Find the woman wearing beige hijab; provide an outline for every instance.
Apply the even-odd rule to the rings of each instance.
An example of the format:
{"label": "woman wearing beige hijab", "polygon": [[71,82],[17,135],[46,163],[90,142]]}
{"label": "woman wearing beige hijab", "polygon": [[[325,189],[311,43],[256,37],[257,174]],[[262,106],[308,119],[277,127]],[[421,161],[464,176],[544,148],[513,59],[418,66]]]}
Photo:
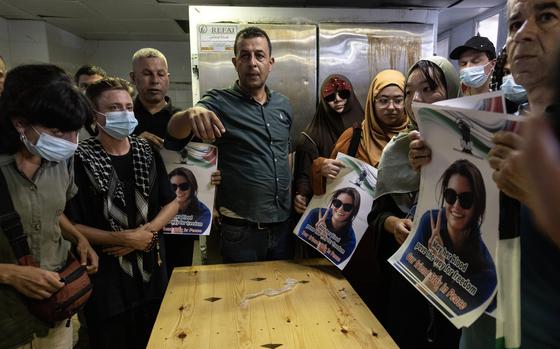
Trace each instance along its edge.
{"label": "woman wearing beige hijab", "polygon": [[[345,130],[337,141],[331,154],[331,160],[323,161],[321,167],[314,169],[312,177],[314,195],[324,193],[327,178],[335,179],[340,171],[342,163],[334,159],[339,152],[355,157],[375,167],[379,164],[382,151],[391,138],[406,129],[408,121],[404,106],[404,93],[405,77],[401,72],[394,70],[384,70],[376,75],[370,86],[366,102],[365,118],[361,125],[361,129],[351,127]],[[357,146],[350,150],[353,137]]]}
{"label": "woman wearing beige hijab", "polygon": [[[379,164],[382,151],[391,138],[406,129],[408,121],[404,106],[404,97],[405,77],[401,72],[394,70],[384,70],[377,74],[370,85],[365,108],[365,118],[361,125],[361,133],[353,128],[348,128],[339,138],[331,155],[331,159],[324,164],[318,177],[323,181],[323,192],[326,177],[335,178],[340,170],[340,163],[334,159],[339,152],[355,157],[375,167]],[[371,232],[366,231],[350,261],[344,270],[344,274],[363,300],[370,306],[373,302],[372,295],[375,284],[371,277],[371,267],[374,263],[372,251],[374,242]],[[356,145],[351,147],[353,137]]]}

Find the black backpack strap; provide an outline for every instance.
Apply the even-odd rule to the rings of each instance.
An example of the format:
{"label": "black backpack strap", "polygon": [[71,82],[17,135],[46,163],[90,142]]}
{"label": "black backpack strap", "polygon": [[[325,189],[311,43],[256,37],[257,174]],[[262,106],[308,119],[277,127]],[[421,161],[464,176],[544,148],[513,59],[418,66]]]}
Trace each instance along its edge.
{"label": "black backpack strap", "polygon": [[353,127],[352,136],[349,147],[347,155],[352,156],[350,157],[355,157],[358,149],[359,143],[360,145],[361,135],[362,130],[359,123],[355,123]]}
{"label": "black backpack strap", "polygon": [[30,251],[27,239],[24,233],[19,214],[15,210],[9,192],[6,180],[1,170],[0,171],[0,192],[6,193],[0,200],[0,227],[5,234],[12,248],[16,258],[19,260],[22,256],[30,255]]}

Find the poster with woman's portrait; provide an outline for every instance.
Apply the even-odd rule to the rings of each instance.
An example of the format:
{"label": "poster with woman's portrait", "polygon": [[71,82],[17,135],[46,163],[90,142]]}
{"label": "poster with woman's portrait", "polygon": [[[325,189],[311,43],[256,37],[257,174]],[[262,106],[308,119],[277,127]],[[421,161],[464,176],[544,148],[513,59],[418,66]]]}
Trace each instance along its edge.
{"label": "poster with woman's portrait", "polygon": [[413,106],[423,138],[432,150],[432,161],[421,169],[420,188],[412,232],[402,246],[388,261],[410,282],[443,314],[458,328],[471,325],[485,311],[491,314],[494,309],[497,284],[495,253],[499,236],[499,192],[492,178],[492,172],[486,155],[493,145],[491,138],[496,131],[516,128],[518,122],[504,114],[423,104],[418,103]]}
{"label": "poster with woman's portrait", "polygon": [[211,185],[211,175],[217,168],[217,148],[210,144],[191,142],[179,151],[174,151],[163,149],[161,151],[171,185],[179,203],[179,213],[164,227],[163,232],[169,234],[208,235],[211,230],[212,215],[214,200],[215,186]]}
{"label": "poster with woman's portrait", "polygon": [[506,110],[506,102],[502,91],[494,91],[491,92],[458,98],[448,99],[433,103],[432,105],[444,106],[448,107],[465,109],[499,113],[504,113]]}
{"label": "poster with woman's portrait", "polygon": [[340,269],[345,268],[367,228],[367,217],[372,205],[374,192],[377,179],[377,169],[364,162],[341,153],[336,158],[346,166],[340,171],[335,180],[328,180],[325,194],[313,197],[294,231],[297,236],[322,254]]}

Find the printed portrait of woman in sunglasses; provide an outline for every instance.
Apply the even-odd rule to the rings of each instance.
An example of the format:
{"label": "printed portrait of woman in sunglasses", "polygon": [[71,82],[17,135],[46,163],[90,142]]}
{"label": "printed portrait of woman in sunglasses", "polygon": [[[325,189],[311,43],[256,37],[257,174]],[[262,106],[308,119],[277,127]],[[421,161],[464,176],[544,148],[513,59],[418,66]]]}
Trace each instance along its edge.
{"label": "printed portrait of woman in sunglasses", "polygon": [[352,223],[358,212],[360,207],[360,194],[355,188],[349,187],[344,187],[333,192],[331,199],[327,208],[315,208],[311,210],[302,224],[298,235],[314,247],[334,263],[339,264],[347,259],[353,252],[356,246],[356,239]]}
{"label": "printed portrait of woman in sunglasses", "polygon": [[211,213],[207,206],[197,198],[198,185],[195,176],[189,169],[183,167],[179,167],[171,171],[168,176],[173,190],[176,194],[177,199],[179,203],[179,212],[164,229],[164,232],[176,234],[201,234],[205,232],[211,221]]}
{"label": "printed portrait of woman in sunglasses", "polygon": [[497,285],[495,265],[488,250],[481,237],[480,228],[484,218],[486,203],[486,191],[482,175],[476,166],[467,160],[457,160],[446,169],[439,181],[440,209],[429,210],[422,216],[415,235],[401,261],[410,267],[411,271],[454,312],[460,315],[479,307],[491,297]]}

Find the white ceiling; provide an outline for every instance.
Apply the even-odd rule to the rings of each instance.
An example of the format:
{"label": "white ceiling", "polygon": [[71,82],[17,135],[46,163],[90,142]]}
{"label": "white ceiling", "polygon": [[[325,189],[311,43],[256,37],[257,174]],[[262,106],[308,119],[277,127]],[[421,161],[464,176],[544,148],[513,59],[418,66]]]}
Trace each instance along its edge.
{"label": "white ceiling", "polygon": [[[26,19],[43,20],[85,39],[114,40],[140,40],[183,41],[188,38],[188,5],[257,6],[312,7],[340,7],[340,0],[202,0],[195,1],[183,0],[0,0],[0,16],[9,19]],[[345,7],[372,8],[381,7],[434,8],[443,9],[440,19],[440,29],[473,17],[492,7],[505,3],[505,0],[369,0],[344,0]]]}

